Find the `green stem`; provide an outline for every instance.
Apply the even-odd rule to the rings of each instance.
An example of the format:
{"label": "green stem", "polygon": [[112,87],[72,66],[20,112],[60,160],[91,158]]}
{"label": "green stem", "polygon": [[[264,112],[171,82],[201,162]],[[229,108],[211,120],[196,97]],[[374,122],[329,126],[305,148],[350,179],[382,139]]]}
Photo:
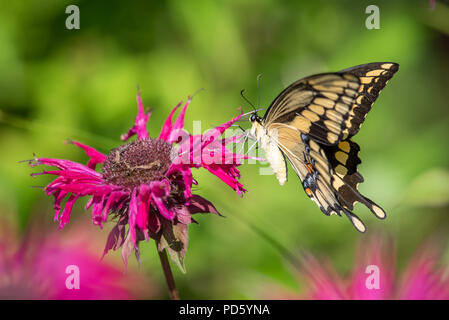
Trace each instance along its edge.
{"label": "green stem", "polygon": [[166,281],[169,291],[170,299],[173,300],[180,300],[179,295],[174,279],[171,269],[170,264],[168,260],[166,250],[164,249],[161,253],[158,249],[158,252],[159,256]]}

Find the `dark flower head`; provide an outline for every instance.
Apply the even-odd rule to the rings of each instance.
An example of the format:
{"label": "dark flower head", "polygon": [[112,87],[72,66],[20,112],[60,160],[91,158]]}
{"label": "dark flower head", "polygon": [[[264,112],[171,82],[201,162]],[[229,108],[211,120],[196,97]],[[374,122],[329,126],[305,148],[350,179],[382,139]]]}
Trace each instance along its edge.
{"label": "dark flower head", "polygon": [[[85,209],[91,209],[93,222],[100,226],[111,216],[118,221],[109,236],[104,253],[122,246],[122,253],[125,263],[133,249],[138,256],[138,242],[151,237],[157,241],[159,250],[167,248],[172,258],[183,268],[183,260],[187,244],[187,225],[194,221],[191,215],[197,213],[218,213],[214,206],[207,200],[191,192],[193,184],[197,184],[193,177],[191,169],[203,167],[234,189],[239,195],[246,191],[238,181],[240,174],[237,168],[243,159],[248,159],[248,156],[232,153],[226,146],[240,137],[225,139],[220,137],[241,115],[210,131],[203,135],[191,135],[185,132],[184,127],[185,112],[192,99],[186,102],[176,120],[172,121],[175,112],[181,106],[181,102],[173,109],[164,124],[158,138],[150,138],[146,128],[150,113],[145,112],[139,95],[137,95],[138,111],[134,126],[120,138],[125,141],[137,134],[137,140],[129,142],[111,150],[108,155],[104,155],[93,148],[75,141],[71,142],[84,150],[89,159],[87,166],[67,160],[46,158],[37,158],[29,164],[33,166],[45,165],[57,168],[57,170],[45,171],[31,175],[49,174],[57,176],[45,189],[47,194],[55,197],[55,220],[60,222],[61,229],[68,222],[74,203],[81,197],[86,196],[90,197]],[[101,173],[95,170],[98,164],[102,164]],[[63,208],[60,204],[67,199]]]}
{"label": "dark flower head", "polygon": [[147,184],[155,180],[163,180],[168,169],[171,163],[171,159],[172,145],[163,140],[148,138],[150,139],[138,140],[120,146],[111,150],[103,164],[102,172],[104,181],[110,184],[126,187],[131,189],[142,184]]}

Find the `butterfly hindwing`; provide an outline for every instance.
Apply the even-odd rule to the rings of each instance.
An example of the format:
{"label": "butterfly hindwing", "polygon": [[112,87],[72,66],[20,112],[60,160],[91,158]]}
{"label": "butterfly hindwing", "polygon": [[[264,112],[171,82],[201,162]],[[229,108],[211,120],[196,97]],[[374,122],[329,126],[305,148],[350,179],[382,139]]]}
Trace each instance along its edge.
{"label": "butterfly hindwing", "polygon": [[280,149],[284,152],[301,181],[305,192],[319,207],[324,214],[329,215],[334,214],[341,215],[341,212],[345,214],[356,228],[359,232],[364,232],[366,229],[362,221],[346,207],[341,204],[338,191],[334,188],[333,183],[335,172],[327,158],[325,151],[319,144],[314,141],[309,139],[307,135],[301,133],[289,127],[281,126],[278,129],[278,144]]}
{"label": "butterfly hindwing", "polygon": [[388,81],[398,69],[398,63],[371,63],[343,70],[335,73],[327,73],[311,76],[297,81],[285,89],[272,103],[264,117],[264,124],[283,123],[296,128],[321,144],[333,145],[356,134],[375,100]]}
{"label": "butterfly hindwing", "polygon": [[378,218],[383,219],[386,217],[384,210],[379,206],[369,199],[365,197],[358,191],[358,187],[364,180],[362,175],[358,172],[357,167],[361,162],[359,155],[360,147],[350,139],[346,139],[333,146],[321,146],[329,162],[329,166],[333,169],[332,184],[337,193],[339,202],[345,207],[352,210],[356,202],[362,203],[370,209]]}

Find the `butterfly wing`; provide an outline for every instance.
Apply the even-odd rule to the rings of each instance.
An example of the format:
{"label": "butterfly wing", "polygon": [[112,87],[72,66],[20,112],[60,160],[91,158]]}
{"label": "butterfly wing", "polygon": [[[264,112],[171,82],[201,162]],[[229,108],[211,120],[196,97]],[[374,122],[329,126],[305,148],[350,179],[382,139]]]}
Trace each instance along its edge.
{"label": "butterfly wing", "polygon": [[280,149],[286,156],[299,178],[306,193],[319,207],[323,213],[327,215],[344,213],[358,231],[363,233],[366,229],[363,223],[352,211],[355,203],[359,202],[367,206],[379,219],[384,219],[386,215],[383,209],[358,191],[358,184],[364,181],[362,175],[358,172],[357,167],[361,162],[358,156],[360,149],[358,145],[349,138],[333,146],[322,146],[304,134],[289,126],[281,124],[275,124],[270,127],[277,131],[276,141]]}
{"label": "butterfly wing", "polygon": [[324,145],[333,145],[356,134],[375,100],[388,81],[398,69],[399,65],[395,63],[370,63],[346,69],[335,73],[327,73],[315,75],[298,80],[285,89],[272,103],[268,109],[263,119],[264,126],[268,127],[275,123],[282,123],[294,127],[303,133],[307,134],[316,141]]}
{"label": "butterfly wing", "polygon": [[278,134],[277,139],[279,148],[283,151],[298,176],[307,195],[318,205],[322,212],[326,215],[336,214],[340,216],[343,212],[358,231],[365,232],[366,228],[362,221],[351,211],[353,206],[353,199],[366,199],[359,194],[357,190],[349,192],[348,195],[341,195],[339,192],[343,186],[349,187],[345,181],[340,179],[327,157],[325,150],[317,143],[298,131],[287,126],[277,126]]}

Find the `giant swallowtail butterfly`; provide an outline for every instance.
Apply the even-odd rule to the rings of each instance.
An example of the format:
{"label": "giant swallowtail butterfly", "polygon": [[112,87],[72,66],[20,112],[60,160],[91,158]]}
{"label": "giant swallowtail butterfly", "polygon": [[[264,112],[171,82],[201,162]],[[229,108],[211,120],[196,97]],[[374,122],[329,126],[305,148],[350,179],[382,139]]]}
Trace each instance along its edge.
{"label": "giant swallowtail butterfly", "polygon": [[281,185],[287,181],[286,157],[299,177],[306,193],[320,208],[324,214],[346,215],[358,231],[365,232],[366,228],[362,221],[352,212],[355,203],[360,202],[367,206],[379,219],[384,219],[386,215],[383,209],[372,201],[359,193],[358,184],[364,181],[357,168],[361,161],[358,156],[360,148],[351,138],[356,134],[380,92],[399,67],[396,63],[385,62],[360,65],[337,72],[314,75],[296,81],[279,94],[267,110],[265,116],[261,119],[255,111],[250,118],[252,125],[250,134],[265,151],[267,160]]}

